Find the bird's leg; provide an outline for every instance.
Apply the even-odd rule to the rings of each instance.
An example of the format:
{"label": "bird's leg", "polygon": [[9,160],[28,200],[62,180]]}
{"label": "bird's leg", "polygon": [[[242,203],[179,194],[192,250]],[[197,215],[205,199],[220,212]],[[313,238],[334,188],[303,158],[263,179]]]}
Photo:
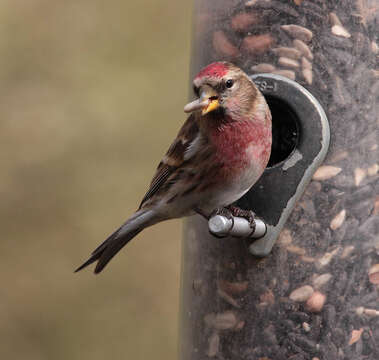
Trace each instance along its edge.
{"label": "bird's leg", "polygon": [[219,207],[221,208],[216,208],[209,216],[204,213],[200,208],[194,208],[194,211],[198,214],[205,218],[207,220],[216,215],[221,215],[225,217],[230,220],[233,220],[233,215],[230,209],[226,207]]}
{"label": "bird's leg", "polygon": [[244,210],[232,205],[231,205],[227,207],[233,216],[240,217],[244,218],[245,219],[249,222],[251,229],[255,230],[256,225],[255,218],[255,214],[253,211],[249,210]]}
{"label": "bird's leg", "polygon": [[211,213],[210,218],[214,216],[219,215],[226,217],[228,219],[233,221],[233,215],[231,210],[227,207],[219,207],[221,208],[217,208]]}

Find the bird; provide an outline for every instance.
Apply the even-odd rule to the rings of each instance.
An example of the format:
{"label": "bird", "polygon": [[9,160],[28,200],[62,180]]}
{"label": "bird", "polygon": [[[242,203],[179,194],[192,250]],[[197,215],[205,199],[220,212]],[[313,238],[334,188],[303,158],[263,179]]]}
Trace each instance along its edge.
{"label": "bird", "polygon": [[145,228],[166,220],[199,214],[207,218],[218,212],[230,216],[244,216],[254,227],[254,212],[240,209],[232,205],[247,192],[261,176],[269,161],[272,141],[271,113],[263,95],[244,71],[230,62],[218,61],[203,67],[193,79],[193,91],[197,98],[184,107],[184,112],[190,114],[158,166],[149,188],[142,200],[138,209],[126,221],[92,252],[88,260],[74,271],[77,272],[97,261],[94,271],[95,275],[100,273],[113,257],[131,240]]}

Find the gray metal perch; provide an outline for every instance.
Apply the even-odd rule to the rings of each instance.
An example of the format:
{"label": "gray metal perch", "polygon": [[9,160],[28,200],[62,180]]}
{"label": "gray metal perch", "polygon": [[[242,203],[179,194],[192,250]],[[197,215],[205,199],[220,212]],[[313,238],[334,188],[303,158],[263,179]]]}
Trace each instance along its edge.
{"label": "gray metal perch", "polygon": [[255,229],[252,229],[249,223],[245,218],[237,217],[233,217],[233,219],[228,219],[227,217],[220,215],[215,215],[209,219],[208,223],[209,231],[213,234],[217,236],[227,236],[229,235],[235,237],[255,238],[256,239],[260,238],[264,236],[267,230],[266,224],[260,219],[255,219],[256,224]]}

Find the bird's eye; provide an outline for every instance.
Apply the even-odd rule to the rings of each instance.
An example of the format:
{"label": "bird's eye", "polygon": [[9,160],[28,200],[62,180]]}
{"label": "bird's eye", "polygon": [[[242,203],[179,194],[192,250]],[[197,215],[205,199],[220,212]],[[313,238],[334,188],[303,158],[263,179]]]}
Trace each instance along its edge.
{"label": "bird's eye", "polygon": [[193,86],[193,90],[196,96],[199,96],[199,87],[195,86]]}
{"label": "bird's eye", "polygon": [[233,86],[234,82],[232,79],[228,79],[225,84],[225,85],[227,88],[231,88]]}

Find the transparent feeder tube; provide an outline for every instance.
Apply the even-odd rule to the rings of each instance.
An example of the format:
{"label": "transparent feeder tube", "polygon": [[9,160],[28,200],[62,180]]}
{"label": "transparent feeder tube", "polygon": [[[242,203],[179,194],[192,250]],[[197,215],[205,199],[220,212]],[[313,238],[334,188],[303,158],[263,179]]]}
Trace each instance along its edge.
{"label": "transparent feeder tube", "polygon": [[377,0],[344,0],[336,1],[306,0],[276,1],[272,0],[226,1],[195,0],[193,42],[192,75],[212,61],[229,60],[249,73],[276,73],[297,81],[311,92],[323,106],[330,123],[331,139],[329,153],[292,213],[270,255],[264,259],[251,256],[245,240],[229,237],[219,239],[209,234],[207,222],[196,216],[186,222],[183,246],[180,359],[185,360],[207,359],[294,360],[379,359],[379,164],[378,138],[379,88],[378,33],[379,9]]}

